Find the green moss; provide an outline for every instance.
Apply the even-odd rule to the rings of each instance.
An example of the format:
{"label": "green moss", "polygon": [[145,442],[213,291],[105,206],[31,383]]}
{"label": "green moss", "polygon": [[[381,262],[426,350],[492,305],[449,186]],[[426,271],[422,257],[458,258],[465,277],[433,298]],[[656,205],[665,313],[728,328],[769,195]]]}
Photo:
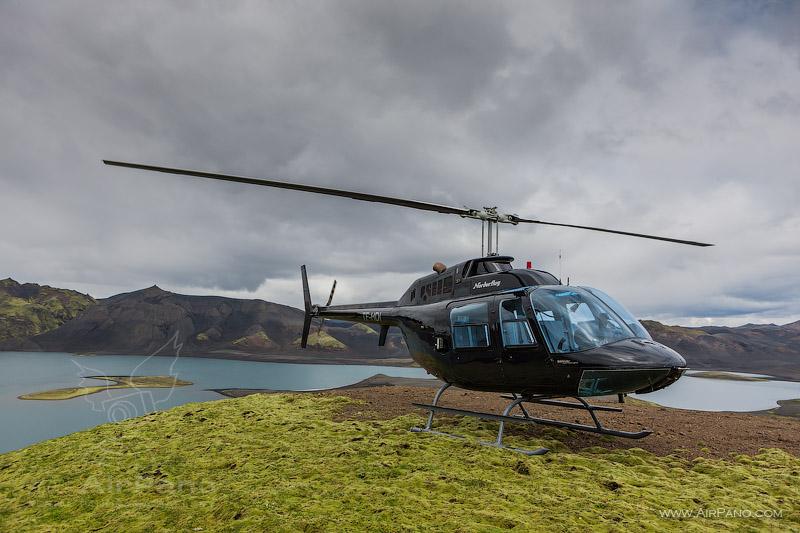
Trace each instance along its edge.
{"label": "green moss", "polygon": [[[312,332],[308,338],[308,347],[339,351],[348,349],[346,345],[323,330],[318,332]],[[299,338],[293,341],[293,345],[298,346],[301,342]]]}
{"label": "green moss", "polygon": [[[423,421],[414,414],[387,421],[334,421],[332,414],[351,399],[297,395],[254,395],[242,398],[181,406],[162,413],[98,427],[0,456],[0,530],[53,531],[82,531],[103,528],[110,531],[197,530],[211,531],[398,530],[488,531],[514,528],[520,531],[611,531],[786,530],[800,528],[800,459],[779,450],[765,450],[753,457],[741,456],[727,461],[654,456],[642,450],[610,450],[599,448],[574,453],[555,441],[529,441],[512,435],[508,443],[520,446],[548,445],[559,451],[540,457],[530,457],[461,440],[409,433],[408,427]],[[662,519],[660,509],[782,509],[783,518],[720,518]],[[490,437],[494,425],[473,420],[452,423],[447,429]]]}
{"label": "green moss", "polygon": [[353,329],[369,335],[378,335],[378,333],[373,329],[365,324],[361,323],[354,323],[350,329]]}
{"label": "green moss", "polygon": [[18,399],[27,400],[65,400],[88,395],[112,389],[133,388],[168,388],[192,385],[192,382],[180,380],[172,376],[97,376],[89,379],[106,380],[108,384],[94,386],[57,389],[21,395]]}
{"label": "green moss", "polygon": [[233,346],[246,347],[266,347],[276,345],[263,330],[255,333],[255,334],[237,339],[232,342]]}
{"label": "green moss", "polygon": [[96,302],[91,297],[74,291],[43,286],[29,285],[21,285],[13,280],[6,279],[0,282],[0,341],[12,338],[25,338],[47,332],[60,326],[65,322],[76,317]]}

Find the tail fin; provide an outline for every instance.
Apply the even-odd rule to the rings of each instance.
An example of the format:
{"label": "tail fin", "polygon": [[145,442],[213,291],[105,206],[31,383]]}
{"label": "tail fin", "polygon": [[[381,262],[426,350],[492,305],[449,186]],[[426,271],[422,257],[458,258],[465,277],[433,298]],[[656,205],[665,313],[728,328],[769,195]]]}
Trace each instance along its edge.
{"label": "tail fin", "polygon": [[310,297],[310,292],[306,270],[306,265],[301,265],[301,273],[303,288],[303,292],[305,312],[301,341],[301,348],[306,348],[313,316],[313,309]]}

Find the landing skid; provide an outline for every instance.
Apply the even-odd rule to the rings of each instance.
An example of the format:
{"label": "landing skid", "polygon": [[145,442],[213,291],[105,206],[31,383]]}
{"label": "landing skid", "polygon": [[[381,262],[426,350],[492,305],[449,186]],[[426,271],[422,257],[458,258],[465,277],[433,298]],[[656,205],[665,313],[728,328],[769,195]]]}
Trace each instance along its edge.
{"label": "landing skid", "polygon": [[[590,404],[580,397],[575,398],[579,403],[561,401],[552,399],[548,397],[530,396],[501,396],[512,401],[504,410],[501,415],[439,406],[438,403],[444,391],[451,386],[447,382],[436,392],[432,405],[414,403],[413,405],[429,411],[427,423],[423,428],[413,427],[411,432],[424,432],[458,438],[464,438],[460,436],[442,432],[432,429],[434,414],[439,413],[472,417],[480,419],[497,421],[500,423],[496,440],[492,442],[479,442],[482,444],[502,448],[506,448],[529,455],[541,455],[548,452],[548,448],[540,448],[531,450],[505,447],[503,443],[505,422],[527,423],[544,425],[569,429],[573,430],[633,439],[640,439],[652,434],[651,430],[644,429],[638,432],[633,432],[610,429],[603,426],[595,413],[596,411],[615,412],[622,412],[621,408],[594,405]],[[581,424],[536,417],[532,417],[524,407],[523,403],[535,403],[565,408],[582,409],[587,411],[592,418],[594,425]],[[517,406],[521,410],[522,415],[510,415]]]}

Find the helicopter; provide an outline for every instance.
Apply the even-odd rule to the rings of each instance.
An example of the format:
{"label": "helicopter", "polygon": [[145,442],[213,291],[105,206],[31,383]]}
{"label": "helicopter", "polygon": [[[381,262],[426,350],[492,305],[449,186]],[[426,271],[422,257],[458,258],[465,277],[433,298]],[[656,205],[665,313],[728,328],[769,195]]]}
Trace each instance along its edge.
{"label": "helicopter", "polygon": [[[507,422],[535,424],[639,440],[651,434],[653,430],[628,431],[604,427],[596,412],[619,412],[622,408],[591,404],[585,398],[616,395],[621,404],[628,393],[644,394],[662,389],[677,381],[687,369],[685,359],[675,351],[654,341],[645,328],[624,306],[599,289],[567,285],[545,270],[514,268],[512,257],[498,254],[499,224],[533,224],[574,228],[700,247],[714,246],[708,243],[596,227],[546,221],[500,212],[497,207],[462,208],[426,202],[276,180],[108,160],[102,160],[106,165],[336,196],[481,220],[481,256],[448,266],[438,262],[433,265],[433,273],[415,280],[398,300],[331,306],[336,281],[325,306],[312,304],[306,266],[300,266],[305,313],[300,346],[306,348],[313,321],[331,319],[363,323],[379,327],[378,346],[385,345],[390,326],[400,328],[413,361],[443,382],[431,404],[412,404],[429,412],[426,425],[411,431],[456,436],[433,429],[434,414],[459,415],[500,422],[496,441],[483,443],[503,448],[504,429]],[[438,405],[448,387],[498,393],[510,402],[501,414],[460,409]],[[593,425],[530,416],[525,403],[584,410],[591,416]],[[547,454],[548,448],[513,449],[529,455]]]}

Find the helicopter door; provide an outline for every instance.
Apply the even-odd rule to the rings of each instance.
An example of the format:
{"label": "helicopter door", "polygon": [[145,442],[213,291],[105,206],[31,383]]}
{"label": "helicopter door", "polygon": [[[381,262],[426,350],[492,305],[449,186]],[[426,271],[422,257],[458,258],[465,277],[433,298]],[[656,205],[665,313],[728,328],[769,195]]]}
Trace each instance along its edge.
{"label": "helicopter door", "polygon": [[496,314],[490,299],[480,301],[455,302],[449,305],[453,348],[451,360],[454,373],[464,384],[478,388],[495,386],[503,380],[500,356],[493,341],[496,319]]}
{"label": "helicopter door", "polygon": [[551,371],[548,355],[535,336],[535,329],[530,318],[532,312],[525,297],[496,297],[494,306],[497,310],[500,342],[498,347],[505,377],[509,385],[522,388],[535,384],[539,384]]}

